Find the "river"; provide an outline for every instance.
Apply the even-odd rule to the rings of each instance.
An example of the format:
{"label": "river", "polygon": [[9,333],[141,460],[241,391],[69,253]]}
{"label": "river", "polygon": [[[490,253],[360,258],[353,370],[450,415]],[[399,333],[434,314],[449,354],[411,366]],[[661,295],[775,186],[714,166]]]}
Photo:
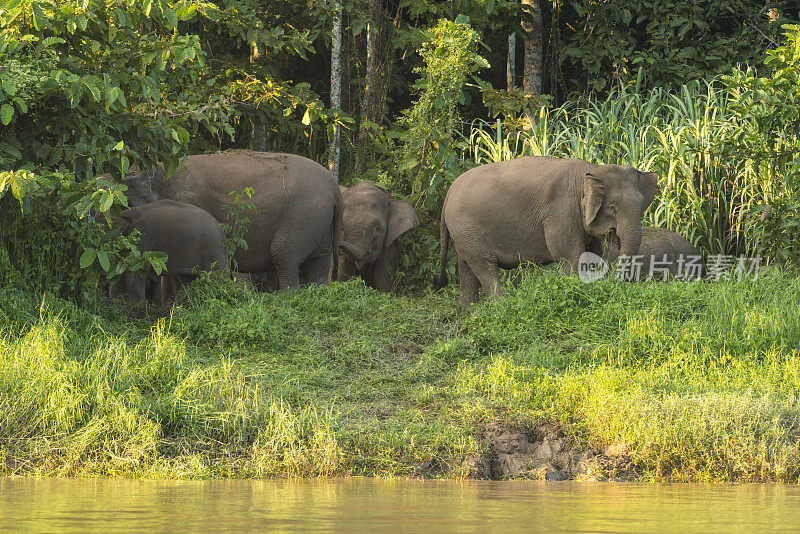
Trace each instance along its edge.
{"label": "river", "polygon": [[797,532],[800,528],[800,486],[760,485],[641,484],[625,483],[436,481],[358,479],[302,480],[210,481],[0,478],[0,532],[112,532],[116,531],[159,532],[199,531],[218,532],[348,532],[381,531],[388,534],[403,532],[599,532]]}

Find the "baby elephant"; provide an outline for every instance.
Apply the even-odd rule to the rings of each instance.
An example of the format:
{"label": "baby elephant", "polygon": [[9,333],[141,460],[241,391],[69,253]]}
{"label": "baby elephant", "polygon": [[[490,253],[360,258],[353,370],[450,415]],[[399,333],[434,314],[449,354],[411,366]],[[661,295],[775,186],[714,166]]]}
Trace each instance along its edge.
{"label": "baby elephant", "polygon": [[360,276],[368,286],[383,292],[389,292],[392,288],[392,263],[399,253],[396,241],[399,236],[420,224],[414,209],[409,203],[393,199],[371,181],[364,180],[350,188],[340,187],[344,204],[341,240],[339,246],[345,254],[339,256],[338,281],[344,281],[354,276]]}
{"label": "baby elephant", "polygon": [[[135,228],[143,234],[137,246],[141,252],[160,251],[168,254],[164,275],[169,281],[173,293],[177,290],[178,282],[183,283],[193,279],[201,271],[215,270],[227,273],[229,268],[224,248],[225,234],[211,215],[199,207],[170,200],[160,200],[125,210],[119,219],[113,221],[123,235],[129,235]],[[130,300],[141,301],[146,298],[162,305],[166,299],[161,287],[161,281],[151,267],[146,273],[141,271],[126,273],[120,282],[111,288],[111,296],[124,292]]]}
{"label": "baby elephant", "polygon": [[[679,234],[663,228],[642,227],[642,239],[637,256],[642,256],[636,261],[641,263],[641,270],[638,280],[655,279],[663,279],[680,275],[682,279],[693,279],[699,277],[701,273],[698,269],[701,265],[701,254],[689,241]],[[606,242],[602,254],[603,258],[612,263],[616,261],[620,254],[619,244]]]}

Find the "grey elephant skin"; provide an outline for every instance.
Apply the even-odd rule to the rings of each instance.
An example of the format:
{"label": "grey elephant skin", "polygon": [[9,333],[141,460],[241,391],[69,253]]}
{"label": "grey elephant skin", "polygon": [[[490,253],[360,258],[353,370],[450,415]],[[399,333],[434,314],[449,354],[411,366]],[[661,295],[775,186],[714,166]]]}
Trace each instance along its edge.
{"label": "grey elephant skin", "polygon": [[332,258],[335,266],[339,260],[335,240],[340,233],[343,207],[341,194],[333,175],[318,163],[298,155],[234,150],[212,154],[188,156],[172,178],[164,179],[163,169],[158,167],[152,177],[144,173],[129,174],[122,181],[128,188],[128,200],[131,205],[139,205],[160,198],[170,199],[190,204],[206,210],[218,221],[231,223],[228,210],[234,203],[231,192],[243,193],[247,187],[255,190],[252,198],[244,197],[243,202],[255,206],[256,212],[246,212],[241,216],[250,220],[244,227],[248,250],[238,249],[234,255],[238,271],[254,273],[265,272],[276,274],[280,289],[299,286],[301,276],[310,283],[327,284]]}
{"label": "grey elephant skin", "polygon": [[[681,257],[684,263],[691,256],[700,257],[701,253],[686,239],[681,235],[664,228],[648,227],[642,227],[642,239],[637,256],[644,256],[640,260],[642,264],[639,279],[664,279],[668,276],[673,278],[678,274]],[[606,241],[601,244],[601,249],[595,252],[610,262],[616,262],[620,254],[619,245]]]}
{"label": "grey elephant skin", "polygon": [[596,165],[584,161],[532,156],[479,166],[459,176],[448,190],[441,217],[441,271],[434,284],[440,287],[447,283],[446,266],[449,238],[453,239],[458,256],[461,304],[477,302],[480,286],[489,297],[502,297],[498,268],[515,268],[522,262],[541,264],[560,262],[566,272],[577,272],[579,259],[593,239],[608,235],[619,241],[621,253],[632,255],[638,252],[642,237],[641,218],[658,191],[656,174],[642,172],[630,166]]}
{"label": "grey elephant skin", "polygon": [[[160,200],[123,211],[118,219],[112,222],[123,235],[128,235],[135,229],[143,233],[136,247],[142,252],[161,251],[168,255],[164,277],[170,283],[173,293],[177,288],[178,283],[185,283],[203,271],[219,271],[228,273],[228,261],[224,248],[225,235],[218,223],[210,214],[198,207],[170,200]],[[133,301],[141,301],[146,298],[163,305],[166,295],[162,288],[161,279],[151,268],[146,272],[133,272],[124,274],[121,280],[110,288],[111,296],[123,293]]]}
{"label": "grey elephant skin", "polygon": [[399,252],[397,241],[400,235],[420,225],[415,209],[407,202],[393,199],[389,194],[369,180],[364,180],[349,188],[340,186],[344,203],[342,235],[339,243],[342,253],[339,258],[338,281],[345,281],[355,276],[361,277],[368,286],[383,292],[389,292],[392,288],[392,266]]}

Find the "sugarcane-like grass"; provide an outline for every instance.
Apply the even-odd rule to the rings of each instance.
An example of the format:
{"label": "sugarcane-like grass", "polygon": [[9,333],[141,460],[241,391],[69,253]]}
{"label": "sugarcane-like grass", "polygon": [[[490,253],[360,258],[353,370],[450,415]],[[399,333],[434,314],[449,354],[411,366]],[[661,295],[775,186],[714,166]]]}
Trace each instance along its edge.
{"label": "sugarcane-like grass", "polygon": [[[784,179],[788,169],[756,158],[754,153],[737,148],[733,140],[755,136],[756,126],[752,121],[738,117],[731,108],[743,98],[738,90],[724,86],[719,80],[689,82],[676,93],[660,88],[644,91],[636,85],[620,87],[603,96],[590,96],[583,102],[568,102],[554,109],[542,110],[531,131],[498,132],[496,126],[476,123],[469,137],[469,159],[478,164],[507,160],[526,155],[582,159],[593,163],[629,165],[659,174],[660,193],[644,218],[645,224],[668,228],[683,235],[704,252],[711,254],[754,255],[766,247],[752,230],[767,205],[789,193]],[[793,138],[786,137],[785,146],[774,149],[792,151]]]}

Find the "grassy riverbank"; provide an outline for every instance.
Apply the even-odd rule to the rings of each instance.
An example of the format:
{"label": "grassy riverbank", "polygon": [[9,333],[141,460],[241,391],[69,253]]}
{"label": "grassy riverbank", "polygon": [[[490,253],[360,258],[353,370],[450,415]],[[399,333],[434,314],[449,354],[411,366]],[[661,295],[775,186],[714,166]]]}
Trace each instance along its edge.
{"label": "grassy riverbank", "polygon": [[241,477],[338,475],[469,476],[466,459],[491,458],[490,446],[480,438],[488,424],[526,430],[546,421],[584,448],[622,448],[641,479],[769,481],[797,481],[800,474],[800,279],[776,271],[754,282],[628,284],[606,281],[588,285],[549,269],[535,269],[509,288],[506,299],[460,310],[454,292],[411,298],[379,295],[357,282],[276,294],[256,294],[228,283],[198,282],[171,316],[160,320],[151,315],[129,320],[131,310],[112,304],[94,314],[53,298],[33,299],[7,289],[0,293],[0,474],[84,475],[166,477]]}

